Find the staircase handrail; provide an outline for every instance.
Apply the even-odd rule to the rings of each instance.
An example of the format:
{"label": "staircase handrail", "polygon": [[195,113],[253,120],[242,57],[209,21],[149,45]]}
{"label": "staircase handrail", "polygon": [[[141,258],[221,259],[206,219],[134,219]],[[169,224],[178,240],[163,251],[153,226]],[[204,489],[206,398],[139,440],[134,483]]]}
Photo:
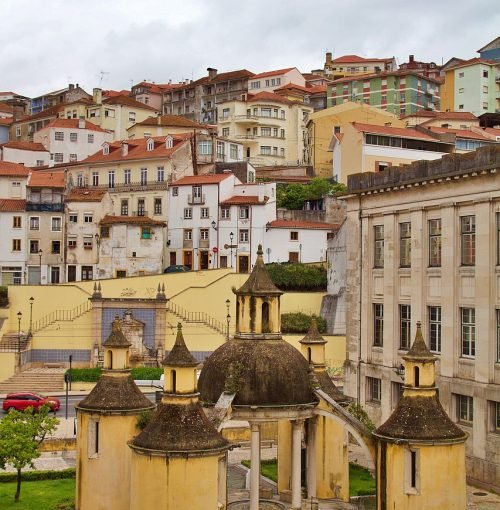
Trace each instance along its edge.
{"label": "staircase handrail", "polygon": [[205,312],[197,311],[189,311],[179,305],[171,300],[169,300],[167,307],[168,311],[170,311],[175,314],[179,316],[183,319],[188,322],[196,322],[203,323],[209,327],[217,331],[222,334],[226,334],[227,326],[221,321],[211,316]]}
{"label": "staircase handrail", "polygon": [[31,332],[36,333],[57,321],[71,321],[81,316],[92,309],[92,304],[91,300],[88,300],[72,309],[59,309],[51,312],[45,316],[38,320],[33,322]]}

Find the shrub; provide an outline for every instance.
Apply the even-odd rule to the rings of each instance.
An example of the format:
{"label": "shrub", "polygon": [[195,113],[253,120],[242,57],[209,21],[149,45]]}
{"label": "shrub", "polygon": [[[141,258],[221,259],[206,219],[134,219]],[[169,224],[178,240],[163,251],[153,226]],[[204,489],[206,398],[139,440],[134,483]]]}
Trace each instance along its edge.
{"label": "shrub", "polygon": [[[72,479],[76,478],[76,468],[69,468],[64,470],[54,471],[27,471],[23,472],[21,476],[23,481],[39,481],[44,480],[67,479]],[[17,472],[7,472],[5,473],[0,473],[0,483],[6,483],[15,482],[17,479]]]}
{"label": "shrub", "polygon": [[[97,382],[101,376],[102,370],[101,368],[79,368],[75,369],[71,369],[72,377],[72,382]],[[159,380],[163,370],[162,368],[152,367],[137,367],[131,369],[131,375],[134,380]]]}
{"label": "shrub", "polygon": [[153,412],[152,410],[143,410],[139,415],[137,421],[137,427],[141,430],[143,430],[147,425],[151,419]]}
{"label": "shrub", "polygon": [[375,430],[375,426],[373,422],[372,422],[364,408],[360,404],[353,402],[347,407],[347,411],[355,418],[365,425],[369,431]]}
{"label": "shrub", "polygon": [[316,266],[312,266],[299,263],[286,263],[282,264],[276,263],[266,264],[270,276],[274,284],[282,290],[289,291],[326,291],[327,285],[327,272],[325,268]]}
{"label": "shrub", "polygon": [[[304,313],[298,312],[296,313],[286,313],[281,315],[281,331],[284,333],[298,334],[303,333],[307,333],[311,325],[312,317]],[[319,333],[325,333],[327,326],[326,321],[322,318],[317,316],[317,322]]]}
{"label": "shrub", "polygon": [[0,286],[0,307],[4,307],[8,306],[9,302],[8,297],[8,287],[6,286]]}
{"label": "shrub", "polygon": [[159,380],[163,373],[163,369],[158,367],[136,367],[131,369],[132,378],[135,380]]}

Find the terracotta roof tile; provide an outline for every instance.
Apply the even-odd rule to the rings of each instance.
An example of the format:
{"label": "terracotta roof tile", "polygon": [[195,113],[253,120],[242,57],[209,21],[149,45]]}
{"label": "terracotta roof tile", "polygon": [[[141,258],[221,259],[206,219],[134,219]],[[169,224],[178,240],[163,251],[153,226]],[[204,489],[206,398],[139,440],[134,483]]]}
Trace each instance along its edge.
{"label": "terracotta roof tile", "polygon": [[287,104],[289,105],[294,104],[300,104],[295,102],[291,101],[280,95],[270,92],[265,91],[255,94],[247,94],[247,102],[275,102]]}
{"label": "terracotta roof tile", "polygon": [[491,128],[489,127],[484,129],[485,132],[491,135],[499,137],[500,135],[500,129],[496,128]]}
{"label": "terracotta roof tile", "polygon": [[117,95],[115,96],[109,97],[103,100],[103,105],[121,105],[128,106],[140,109],[144,109],[154,111],[156,111],[156,109],[152,107],[138,101],[134,99],[128,95]]}
{"label": "terracotta roof tile", "polygon": [[[470,112],[463,112],[449,111],[447,112],[435,112],[434,119],[445,120],[464,120],[475,121],[479,122],[479,118]],[[430,123],[432,121],[425,121]]]}
{"label": "terracotta roof tile", "polygon": [[173,182],[172,186],[196,185],[211,184],[217,184],[221,182],[233,174],[211,174],[208,175],[187,176]]}
{"label": "terracotta roof tile", "polygon": [[429,134],[423,133],[411,128],[402,128],[387,126],[381,126],[354,122],[350,124],[358,131],[366,133],[381,134],[391,136],[431,141],[440,142]]}
{"label": "terracotta roof tile", "polygon": [[165,226],[165,222],[161,221],[154,220],[146,216],[119,216],[107,215],[101,219],[100,224],[101,225],[128,224],[132,225],[161,226]]}
{"label": "terracotta roof tile", "polygon": [[58,171],[46,170],[39,170],[35,171],[32,171],[28,180],[27,187],[40,187],[61,188],[65,188],[65,172],[57,170]]}
{"label": "terracotta roof tile", "polygon": [[357,55],[346,55],[332,59],[332,63],[352,63],[375,62],[392,62],[393,58],[392,57],[388,58],[367,58],[361,57]]}
{"label": "terracotta roof tile", "polygon": [[8,113],[12,113],[14,112],[14,108],[6,103],[0,101],[0,111],[2,111]]}
{"label": "terracotta roof tile", "polygon": [[251,76],[251,80],[259,78],[263,78],[272,76],[281,75],[286,73],[296,68],[292,67],[291,68],[287,68],[276,70],[261,73]]}
{"label": "terracotta roof tile", "polygon": [[0,176],[11,176],[28,177],[30,169],[21,164],[3,161],[0,161]]}
{"label": "terracotta roof tile", "polygon": [[275,89],[275,91],[281,91],[291,89],[299,90],[303,92],[310,93],[311,91],[311,87],[306,87],[296,84],[292,83],[288,83],[288,84],[283,85],[280,87]]}
{"label": "terracotta roof tile", "polygon": [[137,123],[129,128],[130,129],[136,126],[154,126],[171,127],[169,126],[178,127],[182,127],[202,129],[207,129],[207,125],[199,123],[178,115],[164,115],[160,117],[149,117],[143,121]]}
{"label": "terracotta roof tile", "polygon": [[491,141],[491,139],[484,135],[480,133],[469,130],[448,128],[439,127],[431,126],[426,126],[426,128],[433,132],[443,134],[455,134],[459,138],[463,138],[479,140],[484,141]]}
{"label": "terracotta roof tile", "polygon": [[26,210],[26,200],[18,199],[0,199],[0,212],[20,212]]}
{"label": "terracotta roof tile", "polygon": [[[58,118],[53,120],[41,129],[53,127],[73,129],[79,129],[79,119],[66,119]],[[107,131],[89,121],[85,121],[85,129],[92,131],[103,132],[107,132]]]}
{"label": "terracotta roof tile", "polygon": [[0,125],[10,126],[14,121],[14,118],[0,118]]}
{"label": "terracotta roof tile", "polygon": [[259,201],[259,196],[243,195],[238,196],[234,196],[222,202],[221,201],[221,205],[264,205],[269,201],[269,197],[265,196],[263,201]]}
{"label": "terracotta roof tile", "polygon": [[337,79],[332,82],[334,84],[351,82],[352,81],[359,81],[368,80],[374,78],[386,77],[393,76],[405,76],[412,75],[417,76],[421,79],[437,84],[441,84],[441,81],[433,78],[427,77],[417,71],[413,70],[398,70],[396,71],[385,71],[378,73],[360,74]]}
{"label": "terracotta roof tile", "polygon": [[65,198],[65,202],[100,202],[105,194],[106,194],[106,190],[102,189],[80,188],[72,188],[68,193]]}
{"label": "terracotta roof tile", "polygon": [[21,150],[40,152],[49,152],[41,143],[33,142],[10,141],[0,144],[0,147]]}
{"label": "terracotta roof tile", "polygon": [[117,91],[113,90],[109,89],[111,90],[102,90],[102,96],[106,98],[108,98],[120,96],[126,96],[130,95],[130,91],[123,89],[121,91]]}
{"label": "terracotta roof tile", "polygon": [[456,68],[466,67],[472,65],[481,64],[494,65],[498,65],[498,61],[479,58],[480,57],[477,57],[470,59],[448,68],[447,70],[458,69]]}
{"label": "terracotta roof tile", "polygon": [[56,105],[37,113],[32,115],[26,116],[18,120],[16,123],[24,123],[39,119],[42,119],[54,117],[58,117],[59,113],[63,110],[66,105],[63,103]]}
{"label": "terracotta roof tile", "polygon": [[337,224],[333,224],[317,222],[298,221],[290,220],[275,220],[270,223],[270,228],[286,228],[309,229],[337,230],[340,226]]}

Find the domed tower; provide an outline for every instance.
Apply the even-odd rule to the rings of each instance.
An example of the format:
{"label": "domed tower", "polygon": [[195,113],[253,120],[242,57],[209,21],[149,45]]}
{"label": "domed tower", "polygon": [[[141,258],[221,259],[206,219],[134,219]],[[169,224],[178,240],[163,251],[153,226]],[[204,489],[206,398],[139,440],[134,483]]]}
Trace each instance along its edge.
{"label": "domed tower", "polygon": [[[335,421],[323,414],[307,421],[307,432],[308,440],[314,439],[316,446],[315,456],[308,456],[308,475],[313,478],[307,485],[313,489],[308,491],[308,496],[316,497],[324,499],[334,498],[349,501],[349,481],[348,436],[345,428],[340,422]],[[309,363],[310,371],[315,385],[334,401],[342,405],[347,404],[349,400],[335,385],[326,370],[325,347],[327,343],[318,330],[317,319],[313,314],[309,331],[300,342],[302,353]],[[318,403],[318,409],[329,410],[328,404],[322,400]],[[284,478],[289,473],[283,472]],[[280,469],[286,470],[286,465]],[[314,491],[313,484],[315,484],[316,492]],[[282,427],[280,431],[284,433]]]}
{"label": "domed tower", "polygon": [[292,475],[280,483],[292,492],[292,507],[300,507],[301,501],[300,457],[303,422],[312,417],[317,402],[312,391],[307,362],[300,352],[282,339],[280,328],[280,297],[282,293],[273,283],[264,264],[262,246],[258,246],[256,262],[250,276],[240,289],[236,290],[236,331],[233,338],[216,349],[205,362],[199,381],[201,399],[206,403],[215,404],[223,392],[235,394],[232,403],[233,419],[249,421],[251,430],[251,462],[253,467],[251,474],[250,510],[257,510],[259,501],[260,425],[266,422],[288,421],[292,430],[291,436],[282,441],[283,450],[288,452],[293,460]]}
{"label": "domed tower", "polygon": [[379,442],[377,465],[377,510],[393,509],[458,510],[466,508],[465,441],[468,435],[451,421],[441,405],[435,384],[435,365],[436,359],[429,351],[423,339],[420,323],[417,323],[416,337],[411,348],[403,358],[405,362],[405,378],[403,394],[396,408],[387,421],[373,433]]}
{"label": "domed tower", "polygon": [[181,325],[179,322],[175,344],[162,363],[164,367],[164,391],[161,402],[149,422],[141,433],[129,443],[132,453],[130,510],[149,510],[153,508],[160,510],[201,510],[207,508],[225,508],[227,496],[226,491],[227,451],[230,447],[229,443],[218,433],[204,412],[198,400],[196,369],[198,363],[186,347],[183,337]]}
{"label": "domed tower", "polygon": [[[113,322],[111,334],[103,344],[105,351],[103,374],[90,394],[75,407],[77,411],[77,473],[76,510],[91,510],[99,508],[128,508],[129,502],[128,490],[124,490],[123,483],[128,484],[130,473],[130,451],[126,443],[138,432],[137,421],[141,412],[154,409],[154,404],[143,395],[133,381],[128,364],[130,344],[122,332],[120,320],[117,316]],[[96,491],[96,487],[106,487],[105,491]]]}

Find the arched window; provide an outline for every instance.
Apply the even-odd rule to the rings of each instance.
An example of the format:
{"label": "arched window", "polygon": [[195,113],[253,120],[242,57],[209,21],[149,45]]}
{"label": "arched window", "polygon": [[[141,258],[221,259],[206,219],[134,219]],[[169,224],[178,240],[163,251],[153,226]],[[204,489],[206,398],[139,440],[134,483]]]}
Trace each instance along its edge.
{"label": "arched window", "polygon": [[176,372],[175,370],[171,370],[171,391],[172,393],[176,393]]}
{"label": "arched window", "polygon": [[107,356],[108,356],[108,360],[107,367],[109,369],[113,369],[113,352],[110,350],[109,349]]}
{"label": "arched window", "polygon": [[419,367],[414,367],[414,385],[417,389],[419,386]]}
{"label": "arched window", "polygon": [[171,136],[167,136],[165,140],[166,148],[169,149],[173,147],[173,138]]}
{"label": "arched window", "polygon": [[105,143],[102,147],[103,147],[103,155],[108,155],[109,153],[109,144]]}
{"label": "arched window", "polygon": [[269,319],[269,303],[265,302],[262,305],[262,332],[265,333],[270,332]]}
{"label": "arched window", "polygon": [[152,139],[148,139],[147,142],[147,151],[151,151],[154,150],[154,140]]}
{"label": "arched window", "polygon": [[311,363],[312,359],[312,352],[310,347],[308,347],[307,350],[307,358],[309,363]]}

